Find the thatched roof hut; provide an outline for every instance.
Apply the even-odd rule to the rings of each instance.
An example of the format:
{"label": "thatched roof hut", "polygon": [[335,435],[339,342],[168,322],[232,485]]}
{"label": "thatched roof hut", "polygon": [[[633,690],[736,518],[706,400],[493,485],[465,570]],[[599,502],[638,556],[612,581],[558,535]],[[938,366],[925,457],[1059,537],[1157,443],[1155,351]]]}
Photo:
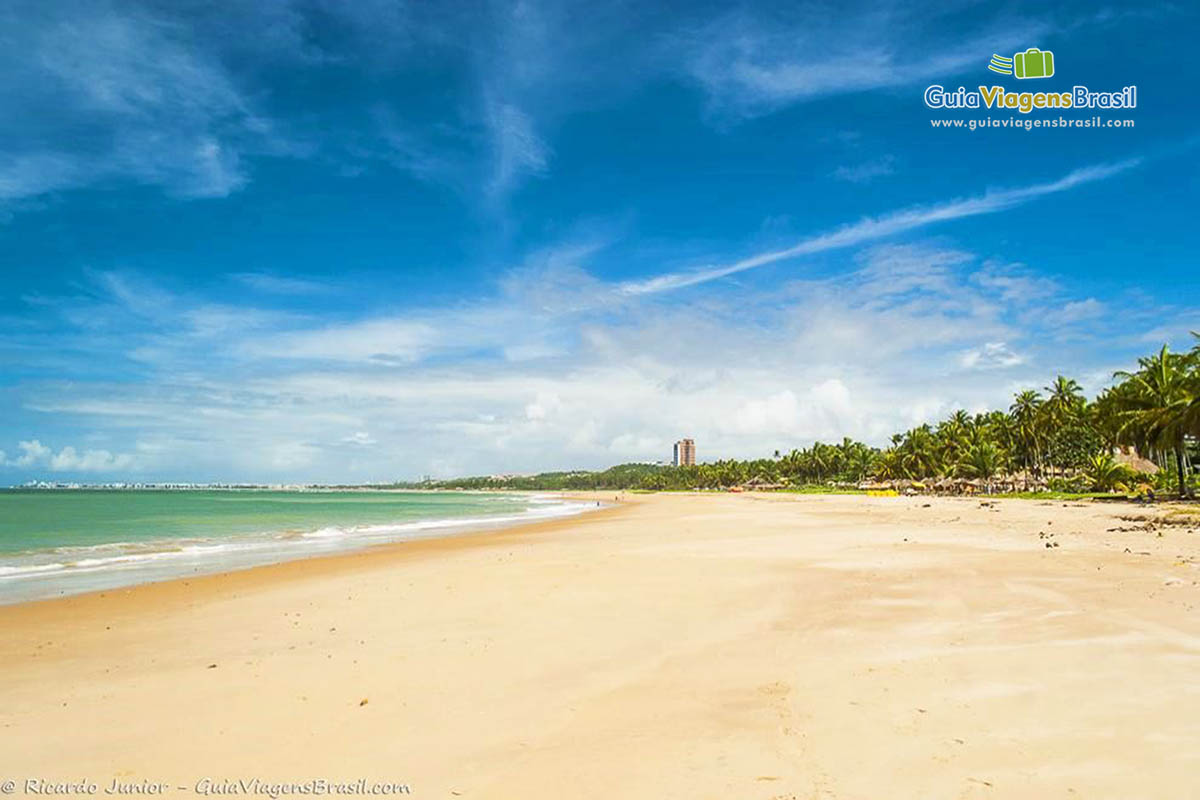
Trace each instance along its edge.
{"label": "thatched roof hut", "polygon": [[1141,457],[1136,451],[1131,448],[1120,448],[1113,453],[1114,459],[1140,473],[1156,474],[1161,470],[1156,463],[1148,459]]}
{"label": "thatched roof hut", "polygon": [[777,490],[785,488],[784,484],[771,482],[760,476],[758,476],[743,484],[742,488],[747,490],[760,491],[764,491]]}

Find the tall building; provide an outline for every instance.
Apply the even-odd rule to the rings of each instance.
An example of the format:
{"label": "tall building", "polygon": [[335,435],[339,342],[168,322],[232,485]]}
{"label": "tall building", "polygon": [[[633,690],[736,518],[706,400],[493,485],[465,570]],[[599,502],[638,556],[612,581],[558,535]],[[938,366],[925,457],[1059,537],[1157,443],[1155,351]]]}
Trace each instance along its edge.
{"label": "tall building", "polygon": [[694,466],[696,462],[696,453],[694,440],[688,438],[678,441],[674,444],[672,465],[676,466]]}

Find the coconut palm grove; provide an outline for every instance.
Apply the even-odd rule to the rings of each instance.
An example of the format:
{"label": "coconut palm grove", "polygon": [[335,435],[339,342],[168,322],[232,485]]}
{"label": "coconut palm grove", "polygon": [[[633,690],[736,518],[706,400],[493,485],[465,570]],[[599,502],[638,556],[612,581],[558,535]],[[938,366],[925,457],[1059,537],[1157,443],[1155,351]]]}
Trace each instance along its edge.
{"label": "coconut palm grove", "polygon": [[500,489],[618,489],[671,490],[748,488],[763,489],[832,489],[985,492],[1116,493],[1144,497],[1194,498],[1200,485],[1195,466],[1200,456],[1200,334],[1192,333],[1198,343],[1187,353],[1172,353],[1165,344],[1157,353],[1139,359],[1136,369],[1115,373],[1113,384],[1089,401],[1076,380],[1060,375],[1042,388],[1028,388],[1016,393],[1009,408],[973,414],[961,409],[936,424],[924,424],[892,436],[889,446],[881,449],[847,437],[837,444],[817,442],[808,447],[775,452],[772,457],[744,460],[731,459],[680,467],[629,463],[601,471],[552,472],[529,476],[486,476],[409,484],[425,488]]}

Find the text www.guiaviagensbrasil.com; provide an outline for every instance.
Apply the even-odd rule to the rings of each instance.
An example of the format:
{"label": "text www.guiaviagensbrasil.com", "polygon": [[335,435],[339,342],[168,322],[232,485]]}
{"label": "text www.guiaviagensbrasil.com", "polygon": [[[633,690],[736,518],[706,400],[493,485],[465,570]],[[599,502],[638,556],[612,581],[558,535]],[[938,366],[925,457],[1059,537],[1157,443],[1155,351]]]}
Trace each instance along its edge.
{"label": "text www.guiaviagensbrasil.com", "polygon": [[1014,117],[1006,118],[956,119],[930,119],[932,128],[955,128],[973,131],[985,129],[1010,128],[1020,130],[1031,130],[1039,128],[1083,129],[1106,128],[1134,128],[1134,119],[1105,119],[1099,116],[1079,119],[1069,119],[1062,117],[1047,119],[1034,119]]}

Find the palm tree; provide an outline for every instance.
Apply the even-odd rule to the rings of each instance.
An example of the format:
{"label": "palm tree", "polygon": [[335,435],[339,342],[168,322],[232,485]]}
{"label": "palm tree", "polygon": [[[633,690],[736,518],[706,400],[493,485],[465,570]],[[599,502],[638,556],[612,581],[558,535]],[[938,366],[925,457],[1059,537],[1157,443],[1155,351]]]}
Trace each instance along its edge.
{"label": "palm tree", "polygon": [[938,443],[936,447],[939,461],[943,464],[950,464],[955,463],[966,446],[970,437],[975,430],[975,422],[966,411],[959,409],[949,418],[937,425],[935,436]]}
{"label": "palm tree", "polygon": [[898,449],[903,467],[908,476],[912,478],[926,478],[936,476],[939,472],[940,461],[937,454],[935,438],[929,425],[922,425],[907,432]]}
{"label": "palm tree", "polygon": [[964,453],[956,466],[956,471],[961,477],[977,478],[985,481],[990,495],[994,477],[1004,471],[1007,463],[1006,455],[997,445],[992,442],[984,440],[971,445]]}
{"label": "palm tree", "polygon": [[[1164,347],[1156,356],[1139,360],[1136,372],[1116,374],[1120,381],[1088,404],[1077,381],[1059,375],[1042,393],[1031,389],[1016,393],[1008,410],[972,414],[960,409],[941,421],[892,435],[889,446],[881,451],[847,437],[836,444],[815,442],[809,447],[774,453],[774,458],[747,461],[725,460],[657,475],[645,484],[668,488],[733,486],[750,479],[797,484],[808,482],[859,481],[871,474],[885,479],[908,478],[919,480],[949,474],[973,477],[989,482],[1010,468],[1043,475],[1050,469],[1077,471],[1100,489],[1118,484],[1123,470],[1110,453],[1117,445],[1131,445],[1165,466],[1169,454],[1174,454],[1175,474],[1181,494],[1188,493],[1187,480],[1196,440],[1200,439],[1200,333],[1195,344],[1189,352],[1176,354]],[[587,474],[572,479],[582,489],[590,486]],[[491,482],[481,484],[503,488],[508,484]]]}
{"label": "palm tree", "polygon": [[865,479],[867,475],[871,474],[876,462],[878,455],[877,451],[864,445],[855,452],[849,465],[855,482],[860,482]]}
{"label": "palm tree", "polygon": [[975,442],[986,440],[994,442],[1007,452],[1011,451],[1016,443],[1016,429],[1010,417],[1002,411],[992,411],[978,418],[970,441]]}
{"label": "palm tree", "polygon": [[900,453],[895,449],[888,449],[881,453],[875,463],[874,473],[876,477],[885,480],[892,480],[902,478],[906,476]]}
{"label": "palm tree", "polygon": [[1191,400],[1182,405],[1180,412],[1180,422],[1187,434],[1195,439],[1200,439],[1200,333],[1192,332],[1192,336],[1197,339],[1197,343],[1186,357],[1186,367],[1188,371],[1188,376],[1185,381],[1185,391],[1191,395]]}
{"label": "palm tree", "polygon": [[[1062,428],[1079,415],[1085,403],[1080,385],[1073,379],[1059,375],[1050,386],[1044,387],[1049,394],[1042,406],[1042,425],[1045,432]],[[1055,466],[1053,455],[1047,458],[1047,464],[1052,470]]]}
{"label": "palm tree", "polygon": [[1109,492],[1121,488],[1123,484],[1134,476],[1133,470],[1125,464],[1120,462],[1110,453],[1103,453],[1093,457],[1084,474],[1093,491]]}
{"label": "palm tree", "polygon": [[1122,420],[1119,433],[1123,440],[1136,445],[1148,445],[1174,453],[1179,494],[1181,498],[1188,493],[1185,473],[1186,441],[1192,423],[1192,409],[1196,400],[1195,359],[1190,355],[1173,354],[1165,344],[1156,356],[1139,359],[1139,370],[1134,373],[1121,371],[1114,375],[1123,381],[1108,395]]}
{"label": "palm tree", "polygon": [[1054,421],[1059,422],[1077,414],[1082,410],[1084,403],[1081,386],[1075,380],[1059,375],[1051,386],[1044,387],[1049,394],[1044,406],[1045,410]]}
{"label": "palm tree", "polygon": [[796,449],[793,449],[780,459],[780,469],[782,474],[788,478],[790,482],[795,483],[800,482],[802,478],[803,457],[800,451]]}
{"label": "palm tree", "polygon": [[1015,427],[1014,433],[1018,443],[1025,468],[1032,472],[1040,469],[1041,455],[1041,436],[1042,402],[1040,393],[1034,390],[1028,389],[1015,395],[1013,403],[1010,407],[1010,414]]}

